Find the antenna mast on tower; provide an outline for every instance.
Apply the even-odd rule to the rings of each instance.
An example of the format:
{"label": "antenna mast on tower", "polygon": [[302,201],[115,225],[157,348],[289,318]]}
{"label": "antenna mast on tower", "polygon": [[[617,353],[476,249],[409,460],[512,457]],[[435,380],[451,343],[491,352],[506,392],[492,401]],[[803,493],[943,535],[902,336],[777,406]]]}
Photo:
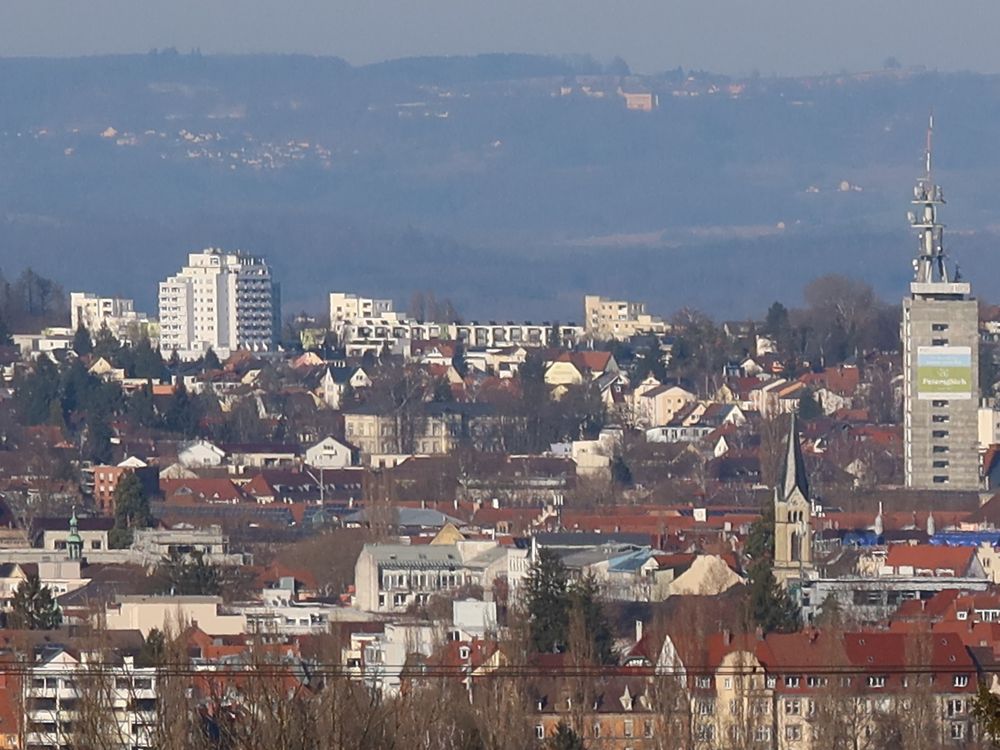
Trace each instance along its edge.
{"label": "antenna mast on tower", "polygon": [[925,175],[918,179],[914,192],[914,197],[911,203],[918,208],[908,213],[908,218],[913,228],[917,231],[919,239],[919,251],[913,262],[915,283],[949,283],[943,243],[943,233],[944,225],[939,222],[937,216],[937,207],[945,204],[942,188],[935,184],[932,177],[932,141],[934,120],[932,111],[929,117],[926,141],[925,158]]}

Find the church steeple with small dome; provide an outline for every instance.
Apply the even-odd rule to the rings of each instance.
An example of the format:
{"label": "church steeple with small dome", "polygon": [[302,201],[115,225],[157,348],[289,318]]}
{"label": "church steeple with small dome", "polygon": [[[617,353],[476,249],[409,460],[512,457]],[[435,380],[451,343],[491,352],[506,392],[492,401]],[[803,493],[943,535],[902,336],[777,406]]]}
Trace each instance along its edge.
{"label": "church steeple with small dome", "polygon": [[83,543],[78,531],[78,520],[74,509],[70,521],[70,532],[67,538],[66,546],[70,560],[78,560],[82,559]]}

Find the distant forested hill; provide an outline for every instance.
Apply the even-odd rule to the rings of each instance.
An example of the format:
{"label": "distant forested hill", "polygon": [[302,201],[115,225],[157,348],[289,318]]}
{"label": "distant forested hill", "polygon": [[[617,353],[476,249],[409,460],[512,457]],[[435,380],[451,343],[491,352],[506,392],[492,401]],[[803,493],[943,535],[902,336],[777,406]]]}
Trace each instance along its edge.
{"label": "distant forested hill", "polygon": [[[207,56],[166,51],[141,55],[71,59],[0,59],[0,268],[12,279],[28,264],[67,287],[131,295],[149,309],[157,280],[180,264],[186,251],[210,244],[267,253],[281,274],[286,309],[321,309],[324,292],[334,288],[395,295],[403,305],[415,290],[435,290],[473,317],[579,318],[580,296],[585,290],[639,296],[664,313],[684,304],[714,309],[720,317],[760,313],[771,299],[796,296],[805,280],[831,270],[866,276],[886,295],[897,295],[905,286],[913,243],[904,221],[911,184],[920,171],[927,114],[936,112],[935,160],[950,203],[944,212],[953,252],[982,296],[1000,298],[1000,276],[994,272],[1000,167],[1000,77],[915,70],[804,78],[733,78],[678,69],[651,76],[631,76],[626,63],[519,55],[409,59],[356,68],[339,59],[298,56]],[[660,104],[652,113],[626,110],[623,93],[654,93]]]}

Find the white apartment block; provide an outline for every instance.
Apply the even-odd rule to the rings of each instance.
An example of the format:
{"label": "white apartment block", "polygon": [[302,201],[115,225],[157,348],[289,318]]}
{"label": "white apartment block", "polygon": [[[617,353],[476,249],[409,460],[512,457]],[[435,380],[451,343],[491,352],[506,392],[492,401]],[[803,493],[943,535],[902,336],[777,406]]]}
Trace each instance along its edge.
{"label": "white apartment block", "polygon": [[636,334],[645,333],[661,334],[667,332],[670,327],[660,318],[647,313],[645,304],[626,300],[614,300],[596,295],[584,295],[584,324],[587,335],[595,339],[626,339]]}
{"label": "white apartment block", "polygon": [[335,327],[336,322],[347,321],[364,318],[378,318],[393,311],[393,303],[391,299],[379,299],[364,297],[352,293],[332,292],[329,296],[329,304],[331,327]]}
{"label": "white apartment block", "polygon": [[213,247],[188,255],[188,265],[159,285],[160,342],[163,352],[177,351],[182,358],[195,359],[211,348],[223,358],[235,350],[268,351],[273,349],[278,331],[276,323],[280,318],[280,303],[277,285],[273,282],[270,269],[264,260],[241,252],[226,252]]}
{"label": "white apartment block", "polygon": [[144,331],[148,336],[151,322],[145,314],[136,312],[133,299],[114,297],[104,297],[88,292],[70,292],[71,330],[76,331],[81,325],[94,334],[105,326],[118,338],[130,339],[132,331],[137,332]]}
{"label": "white apartment block", "polygon": [[548,323],[460,323],[443,324],[412,321],[393,311],[375,318],[360,318],[341,322],[337,331],[342,338],[348,356],[361,356],[368,352],[378,355],[384,350],[409,356],[412,342],[439,339],[459,341],[469,348],[538,347],[554,346],[557,341],[563,346],[574,346],[583,338],[583,327],[571,324],[558,325],[558,332]]}
{"label": "white apartment block", "polygon": [[27,670],[24,709],[25,746],[30,748],[58,750],[75,746],[74,726],[79,722],[81,703],[99,701],[106,717],[102,740],[103,747],[136,750],[154,747],[157,719],[156,671],[152,668],[137,668],[131,658],[84,652],[77,653],[55,645]]}

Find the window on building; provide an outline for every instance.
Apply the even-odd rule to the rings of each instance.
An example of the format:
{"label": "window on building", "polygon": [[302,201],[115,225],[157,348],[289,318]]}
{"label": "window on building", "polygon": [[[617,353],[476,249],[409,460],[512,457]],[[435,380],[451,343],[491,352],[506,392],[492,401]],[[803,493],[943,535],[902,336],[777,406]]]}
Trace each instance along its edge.
{"label": "window on building", "polygon": [[654,724],[652,720],[644,720],[644,738],[654,738]]}
{"label": "window on building", "polygon": [[800,686],[800,677],[797,675],[786,675],[784,679],[784,683],[785,687],[796,688]]}
{"label": "window on building", "polygon": [[968,675],[955,675],[953,681],[953,686],[959,688],[967,687],[969,683]]}
{"label": "window on building", "polygon": [[949,482],[949,475],[934,475],[932,478],[933,483],[938,484],[945,484]]}
{"label": "window on building", "polygon": [[785,739],[788,741],[796,742],[802,739],[801,725],[797,724],[790,724],[785,727]]}
{"label": "window on building", "polygon": [[949,340],[945,338],[932,338],[932,346],[945,346],[949,344]]}
{"label": "window on building", "polygon": [[885,686],[885,676],[869,676],[867,681],[868,687],[877,688],[881,688]]}
{"label": "window on building", "polygon": [[538,723],[535,727],[535,734],[536,738],[540,739],[544,739],[545,733],[544,726]]}
{"label": "window on building", "polygon": [[950,717],[965,715],[965,701],[962,699],[950,699],[947,703],[947,715]]}
{"label": "window on building", "polygon": [[760,726],[755,729],[754,737],[756,742],[770,742],[771,738],[771,730],[769,726]]}
{"label": "window on building", "polygon": [[629,719],[625,719],[623,723],[623,733],[624,737],[628,738],[632,738],[634,735],[634,725],[633,720]]}
{"label": "window on building", "polygon": [[592,726],[592,734],[593,738],[601,738],[601,726],[600,722],[594,722]]}
{"label": "window on building", "polygon": [[958,722],[953,722],[950,726],[950,736],[952,740],[964,740],[966,733],[966,728],[964,723]]}
{"label": "window on building", "polygon": [[948,404],[948,400],[932,400],[932,407],[937,408],[947,408]]}
{"label": "window on building", "polygon": [[801,715],[801,703],[799,699],[786,699],[784,702],[785,715]]}
{"label": "window on building", "polygon": [[703,689],[712,688],[712,681],[711,677],[700,676],[696,678],[696,686]]}
{"label": "window on building", "polygon": [[945,414],[933,414],[932,417],[932,422],[941,424],[942,423],[949,423],[950,419],[949,415]]}
{"label": "window on building", "polygon": [[944,458],[939,460],[934,460],[932,463],[932,467],[936,469],[941,469],[948,468],[950,462]]}
{"label": "window on building", "polygon": [[949,436],[949,430],[932,430],[932,438],[937,439],[947,439]]}

